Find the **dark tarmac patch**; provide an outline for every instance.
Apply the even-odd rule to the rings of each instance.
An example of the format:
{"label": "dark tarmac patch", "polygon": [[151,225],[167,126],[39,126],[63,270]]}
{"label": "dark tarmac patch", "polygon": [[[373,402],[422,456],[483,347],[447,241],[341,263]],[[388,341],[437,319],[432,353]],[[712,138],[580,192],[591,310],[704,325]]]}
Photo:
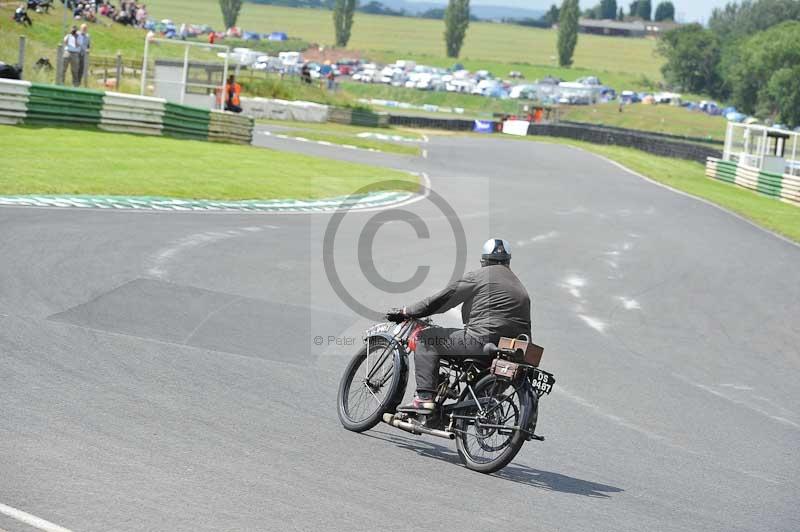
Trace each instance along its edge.
{"label": "dark tarmac patch", "polygon": [[352,318],[285,303],[246,297],[151,279],[136,279],[87,302],[50,316],[49,320],[67,323],[92,329],[254,357],[291,362],[295,360],[307,362],[315,355],[310,324],[325,323],[332,330],[345,330]]}

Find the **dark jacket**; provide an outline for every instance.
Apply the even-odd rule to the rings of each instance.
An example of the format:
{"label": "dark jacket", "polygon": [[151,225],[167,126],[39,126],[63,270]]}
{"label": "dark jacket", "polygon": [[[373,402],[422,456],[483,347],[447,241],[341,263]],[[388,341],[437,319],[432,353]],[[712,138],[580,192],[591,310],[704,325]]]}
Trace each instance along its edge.
{"label": "dark jacket", "polygon": [[475,337],[482,338],[502,336],[515,337],[521,334],[531,335],[530,299],[526,289],[509,267],[502,265],[490,265],[468,273],[461,279],[451,284],[438,293],[406,308],[407,315],[418,318],[444,312],[462,303],[462,319],[467,333]]}

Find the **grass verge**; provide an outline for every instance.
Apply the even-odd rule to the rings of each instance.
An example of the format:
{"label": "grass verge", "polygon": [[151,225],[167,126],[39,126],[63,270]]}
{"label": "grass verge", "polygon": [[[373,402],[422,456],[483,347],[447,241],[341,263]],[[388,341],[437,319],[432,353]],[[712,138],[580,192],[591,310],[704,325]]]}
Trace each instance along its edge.
{"label": "grass verge", "polygon": [[418,156],[422,151],[418,144],[388,139],[360,136],[367,132],[373,135],[398,135],[409,139],[422,140],[419,135],[410,131],[401,131],[391,128],[368,128],[356,126],[331,123],[311,123],[265,120],[261,120],[257,122],[277,126],[276,133],[283,133],[288,135],[301,137],[311,140],[328,142],[339,145],[349,145],[365,149],[372,149],[387,153]]}
{"label": "grass verge", "polygon": [[567,144],[604,156],[621,164],[634,171],[666,185],[704,199],[737,213],[761,226],[780,234],[800,243],[800,208],[737,186],[706,178],[704,165],[696,162],[652,155],[635,149],[612,146],[599,145],[565,139],[552,139],[524,137],[529,140]]}
{"label": "grass verge", "polygon": [[670,134],[711,139],[724,142],[727,122],[722,116],[713,116],[700,112],[693,112],[683,108],[666,105],[652,105],[636,104],[623,107],[623,111],[619,112],[618,104],[613,103],[588,106],[576,106],[562,107],[562,118],[568,120]]}
{"label": "grass verge", "polygon": [[393,170],[253,147],[103,132],[98,130],[18,126],[0,126],[0,143],[4,150],[3,171],[0,177],[0,195],[30,194],[107,195],[157,196],[192,199],[309,199],[345,195],[365,187],[369,190],[385,190],[380,181],[396,180],[402,183],[392,189],[417,190],[418,180],[416,176]]}

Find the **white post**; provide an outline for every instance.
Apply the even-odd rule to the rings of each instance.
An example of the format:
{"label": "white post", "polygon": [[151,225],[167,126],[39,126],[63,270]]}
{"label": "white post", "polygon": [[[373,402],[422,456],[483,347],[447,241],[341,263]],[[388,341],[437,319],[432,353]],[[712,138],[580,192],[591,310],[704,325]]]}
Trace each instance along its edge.
{"label": "white post", "polygon": [[221,91],[220,93],[221,95],[219,106],[219,110],[225,110],[225,103],[227,96],[225,93],[225,89],[227,81],[228,73],[228,64],[230,52],[230,47],[226,47],[225,60],[224,59],[223,75]]}
{"label": "white post", "polygon": [[144,96],[145,94],[146,85],[147,69],[148,61],[149,41],[147,37],[145,39],[144,55],[142,67],[142,71],[140,91],[140,95]]}
{"label": "white post", "polygon": [[183,104],[184,102],[188,77],[188,68],[189,50],[189,46],[185,46],[184,60],[183,65],[183,71],[181,89],[180,103]]}
{"label": "white post", "polygon": [[[750,165],[749,161],[750,153],[750,130],[751,132],[750,126],[746,125],[744,127],[744,164]],[[743,158],[739,157],[739,162],[741,162]]]}
{"label": "white post", "polygon": [[727,161],[731,161],[731,145],[733,133],[733,122],[728,121],[726,129],[726,134],[724,150],[723,155],[723,160]]}
{"label": "white post", "polygon": [[759,163],[758,167],[760,170],[763,166],[763,163],[767,148],[768,141],[767,134],[768,131],[766,127],[763,130],[762,142],[759,157]]}

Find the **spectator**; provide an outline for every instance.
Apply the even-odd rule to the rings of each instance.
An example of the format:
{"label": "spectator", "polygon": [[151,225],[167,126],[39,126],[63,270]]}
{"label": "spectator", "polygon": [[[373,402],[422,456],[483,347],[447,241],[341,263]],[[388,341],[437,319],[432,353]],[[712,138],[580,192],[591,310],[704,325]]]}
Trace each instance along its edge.
{"label": "spectator", "polygon": [[78,35],[78,28],[73,25],[71,31],[65,36],[63,41],[65,46],[65,59],[70,68],[73,86],[78,87],[80,83],[81,74],[80,69],[80,52],[81,50]]}
{"label": "spectator", "polygon": [[78,38],[78,44],[80,48],[80,80],[82,81],[84,76],[87,74],[88,66],[88,57],[91,46],[91,38],[88,32],[88,27],[85,23],[81,25],[80,31],[77,36]]}
{"label": "spectator", "polygon": [[146,6],[143,4],[139,5],[135,12],[135,19],[137,27],[142,27],[147,19],[147,15]]}
{"label": "spectator", "polygon": [[212,44],[212,46],[215,42],[216,37],[214,31],[211,31],[209,34],[208,40],[209,44]]}
{"label": "spectator", "polygon": [[308,63],[304,63],[301,69],[301,80],[307,84],[311,84],[311,76],[310,69]]}
{"label": "spectator", "polygon": [[240,114],[242,111],[240,98],[241,88],[240,84],[236,83],[234,75],[230,75],[225,88],[225,110]]}
{"label": "spectator", "polygon": [[335,89],[335,75],[332,67],[330,69],[326,77],[327,77],[327,87],[329,91],[331,91]]}
{"label": "spectator", "polygon": [[26,8],[25,10],[24,4],[19,4],[18,8],[14,11],[14,21],[23,24],[27,24],[28,26],[32,26],[32,21],[27,13]]}

